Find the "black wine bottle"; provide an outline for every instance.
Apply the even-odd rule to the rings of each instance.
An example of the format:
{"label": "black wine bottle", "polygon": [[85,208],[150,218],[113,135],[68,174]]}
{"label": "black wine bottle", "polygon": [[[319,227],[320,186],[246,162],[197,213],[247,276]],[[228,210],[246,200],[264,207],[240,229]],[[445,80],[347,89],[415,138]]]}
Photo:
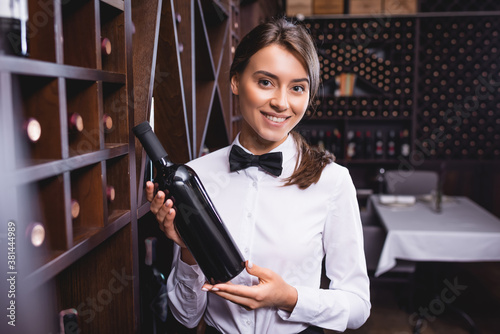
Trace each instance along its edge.
{"label": "black wine bottle", "polygon": [[169,160],[166,152],[151,128],[148,122],[144,122],[132,128],[134,133],[141,143],[155,166],[157,172],[155,181],[158,185],[158,189],[163,191],[173,199],[176,211],[175,223],[179,234],[190,251],[208,280],[212,284],[229,281],[240,273],[245,267],[243,256],[233,240],[195,171],[188,166],[181,164],[175,164]]}
{"label": "black wine bottle", "polygon": [[28,10],[28,0],[18,0],[16,1],[5,2],[5,4],[0,5],[0,54],[23,56],[28,56],[28,43],[27,32]]}

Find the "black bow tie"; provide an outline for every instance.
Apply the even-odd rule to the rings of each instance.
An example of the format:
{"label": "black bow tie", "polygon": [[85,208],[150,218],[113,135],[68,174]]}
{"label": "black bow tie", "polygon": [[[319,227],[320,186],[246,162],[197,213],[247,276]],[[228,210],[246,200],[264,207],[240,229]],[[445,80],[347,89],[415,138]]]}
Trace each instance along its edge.
{"label": "black bow tie", "polygon": [[280,176],[282,171],[282,152],[278,152],[268,153],[261,155],[256,155],[250,154],[246,152],[240,147],[236,145],[233,145],[229,156],[230,168],[231,172],[240,170],[251,166],[255,166],[260,167],[271,174],[276,176]]}

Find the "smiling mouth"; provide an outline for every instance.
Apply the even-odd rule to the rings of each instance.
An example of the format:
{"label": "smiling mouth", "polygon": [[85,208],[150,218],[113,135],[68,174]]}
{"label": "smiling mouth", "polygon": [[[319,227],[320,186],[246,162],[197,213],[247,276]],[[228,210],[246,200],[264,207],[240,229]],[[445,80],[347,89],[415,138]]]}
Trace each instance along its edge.
{"label": "smiling mouth", "polygon": [[287,120],[291,116],[283,117],[279,117],[273,116],[263,113],[264,116],[268,119],[272,121],[277,123],[281,123]]}

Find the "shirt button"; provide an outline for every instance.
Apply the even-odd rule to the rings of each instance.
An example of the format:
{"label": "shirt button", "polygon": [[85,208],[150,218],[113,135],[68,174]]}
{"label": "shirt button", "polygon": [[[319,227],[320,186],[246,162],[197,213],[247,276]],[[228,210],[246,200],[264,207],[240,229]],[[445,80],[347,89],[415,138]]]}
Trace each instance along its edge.
{"label": "shirt button", "polygon": [[247,215],[248,218],[251,218],[252,217],[252,213],[250,211]]}
{"label": "shirt button", "polygon": [[245,248],[244,251],[246,253],[250,252],[249,251],[249,248]]}
{"label": "shirt button", "polygon": [[254,181],[252,184],[253,187],[256,188],[257,188],[257,182]]}
{"label": "shirt button", "polygon": [[246,323],[249,327],[250,326],[252,325],[252,322],[249,320],[247,320]]}

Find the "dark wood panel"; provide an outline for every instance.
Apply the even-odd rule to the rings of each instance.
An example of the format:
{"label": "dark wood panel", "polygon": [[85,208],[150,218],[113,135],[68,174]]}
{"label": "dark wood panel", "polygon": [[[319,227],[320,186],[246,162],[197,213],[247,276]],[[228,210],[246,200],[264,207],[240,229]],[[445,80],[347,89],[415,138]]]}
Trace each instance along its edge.
{"label": "dark wood panel", "polygon": [[191,159],[190,144],[188,137],[186,124],[185,98],[181,81],[179,69],[179,64],[174,26],[175,25],[171,3],[165,2],[162,8],[162,12],[159,35],[159,41],[157,59],[157,64],[158,68],[168,70],[169,75],[166,77],[154,87],[155,107],[155,121],[156,133],[160,141],[165,148],[172,161],[179,163],[187,162]]}
{"label": "dark wood panel", "polygon": [[29,22],[31,22],[28,27],[29,58],[52,62],[56,62],[56,48],[55,39],[57,38],[55,34],[54,15],[55,6],[52,2],[30,1],[29,0],[28,5]]}
{"label": "dark wood panel", "polygon": [[[132,3],[132,17],[136,30],[133,36],[133,60],[134,68],[133,75],[135,84],[133,105],[134,111],[134,126],[150,118],[151,100],[153,93],[153,88],[156,82],[163,80],[161,74],[158,78],[155,73],[160,21],[160,17],[162,1],[146,1],[134,0]],[[137,188],[142,190],[142,175],[144,168],[142,161],[143,149],[139,142],[135,140],[135,156]]]}
{"label": "dark wood panel", "polygon": [[66,1],[62,7],[63,34],[64,52],[64,63],[66,64],[97,69],[97,63],[96,17],[96,13],[94,6],[95,2],[90,0],[80,1],[70,0],[72,1]]}
{"label": "dark wood panel", "polygon": [[133,293],[133,282],[136,278],[133,273],[131,253],[124,250],[123,245],[129,244],[131,236],[130,225],[128,225],[89,253],[62,272],[56,278],[58,294],[58,306],[59,310],[75,308],[79,311],[80,328],[82,332],[119,333],[134,333],[135,319],[133,311],[134,306],[130,297]]}
{"label": "dark wood panel", "polygon": [[193,57],[196,47],[194,37],[195,32],[193,26],[194,8],[193,1],[179,0],[173,0],[174,6],[177,29],[176,28],[180,52],[179,53],[183,82],[183,87],[185,98],[187,124],[191,135],[192,135],[194,111],[193,106],[194,102],[193,97],[194,79],[193,74],[195,71]]}

